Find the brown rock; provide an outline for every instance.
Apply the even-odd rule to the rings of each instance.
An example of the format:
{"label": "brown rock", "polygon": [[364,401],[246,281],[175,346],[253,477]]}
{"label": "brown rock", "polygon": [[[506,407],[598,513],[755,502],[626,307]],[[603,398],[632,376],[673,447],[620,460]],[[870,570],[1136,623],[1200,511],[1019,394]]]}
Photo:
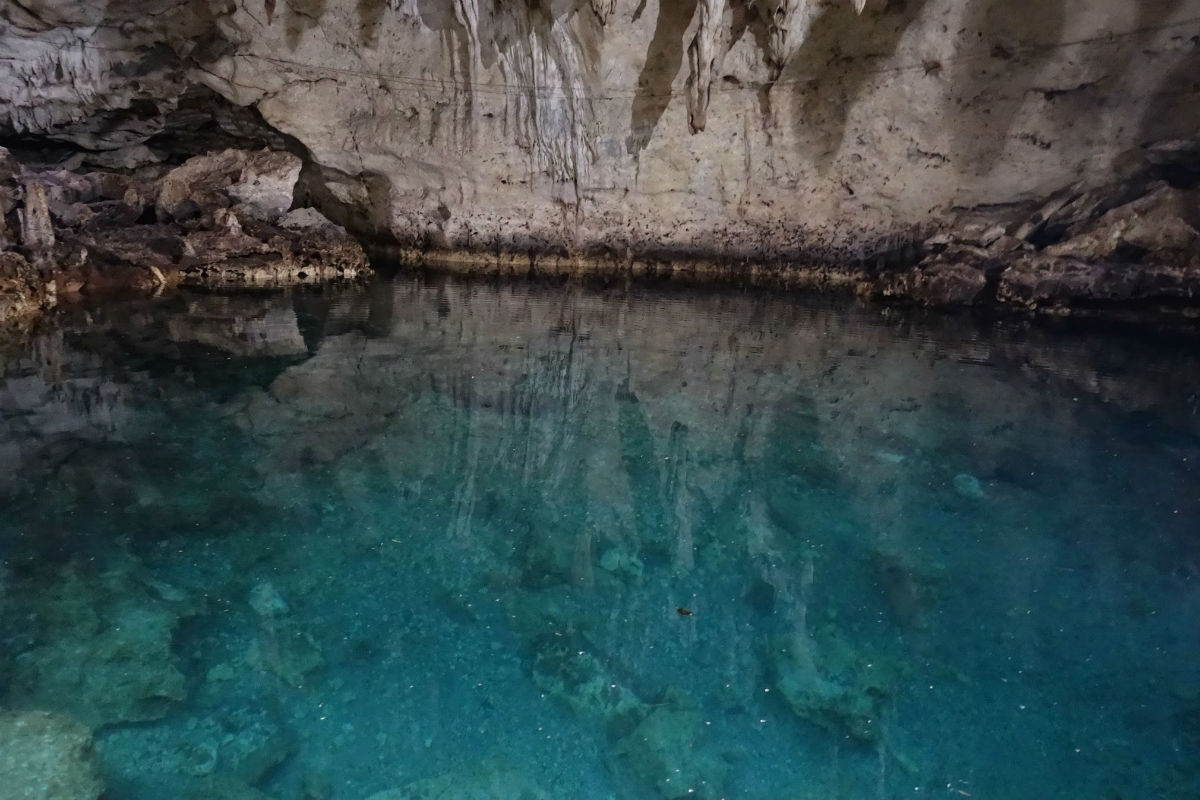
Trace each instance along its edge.
{"label": "brown rock", "polygon": [[0,218],[10,212],[16,207],[20,193],[17,178],[20,172],[20,166],[5,147],[0,147]]}
{"label": "brown rock", "polygon": [[960,261],[937,261],[887,278],[877,288],[877,293],[885,297],[909,299],[926,306],[961,306],[975,304],[986,286],[986,277],[980,268],[972,264]]}
{"label": "brown rock", "polygon": [[1200,260],[1193,259],[1190,263],[1178,264],[1154,261],[1143,263],[1124,263],[1113,261],[1088,261],[1077,258],[1058,257],[1048,254],[1030,254],[1015,261],[1001,273],[997,294],[999,302],[1033,308],[1051,306],[1066,306],[1095,303],[1121,303],[1168,298],[1192,298],[1200,295]]}

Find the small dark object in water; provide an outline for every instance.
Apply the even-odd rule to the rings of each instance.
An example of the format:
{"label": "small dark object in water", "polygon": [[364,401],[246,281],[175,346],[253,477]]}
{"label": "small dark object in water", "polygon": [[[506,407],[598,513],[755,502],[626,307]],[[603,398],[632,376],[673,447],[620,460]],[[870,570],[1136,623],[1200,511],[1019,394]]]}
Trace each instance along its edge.
{"label": "small dark object in water", "polygon": [[693,612],[686,608],[681,607],[677,607],[676,611],[679,615],[684,616],[693,616]]}

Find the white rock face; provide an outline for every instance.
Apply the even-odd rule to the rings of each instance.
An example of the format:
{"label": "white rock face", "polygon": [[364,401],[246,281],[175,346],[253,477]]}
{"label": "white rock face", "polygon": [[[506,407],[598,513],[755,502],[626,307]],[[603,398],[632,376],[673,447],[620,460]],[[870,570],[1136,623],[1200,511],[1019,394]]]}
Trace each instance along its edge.
{"label": "white rock face", "polygon": [[410,246],[625,254],[659,252],[768,257],[818,250],[827,254],[860,256],[861,242],[946,219],[964,208],[1026,203],[1068,186],[1111,182],[1138,159],[1142,144],[1196,135],[1200,122],[1194,75],[1200,74],[1200,0],[1074,0],[1070,3],[972,0],[565,0],[361,0],[84,2],[44,0],[38,17],[10,3],[0,14],[0,132],[45,133],[97,149],[141,143],[170,123],[173,104],[188,84],[204,84],[301,143],[316,166],[308,189],[340,223],[394,236]]}

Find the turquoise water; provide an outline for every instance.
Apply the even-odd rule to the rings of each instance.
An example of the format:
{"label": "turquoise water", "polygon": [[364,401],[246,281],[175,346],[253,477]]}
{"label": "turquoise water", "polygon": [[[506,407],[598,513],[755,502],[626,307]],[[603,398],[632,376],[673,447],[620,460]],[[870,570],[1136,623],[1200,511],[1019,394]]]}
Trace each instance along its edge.
{"label": "turquoise water", "polygon": [[1200,797],[1200,352],[1194,340],[1067,326],[912,317],[889,309],[748,294],[538,287],[402,278],[354,290],[228,297],[196,295],[72,314],[0,363],[0,707],[59,711],[90,727],[108,798],[437,798],[1180,798]]}

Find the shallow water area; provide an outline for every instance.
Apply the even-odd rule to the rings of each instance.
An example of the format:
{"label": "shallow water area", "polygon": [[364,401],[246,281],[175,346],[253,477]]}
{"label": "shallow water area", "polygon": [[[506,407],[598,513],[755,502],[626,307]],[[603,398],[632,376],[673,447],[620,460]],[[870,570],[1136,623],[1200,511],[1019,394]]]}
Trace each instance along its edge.
{"label": "shallow water area", "polygon": [[765,294],[546,287],[403,277],[359,288],[279,294],[185,295],[68,317],[4,359],[0,380],[0,709],[56,711],[91,729],[107,798],[594,798],[1189,798],[1200,796],[1200,353],[1194,342],[1127,332],[911,316],[894,310]]}

